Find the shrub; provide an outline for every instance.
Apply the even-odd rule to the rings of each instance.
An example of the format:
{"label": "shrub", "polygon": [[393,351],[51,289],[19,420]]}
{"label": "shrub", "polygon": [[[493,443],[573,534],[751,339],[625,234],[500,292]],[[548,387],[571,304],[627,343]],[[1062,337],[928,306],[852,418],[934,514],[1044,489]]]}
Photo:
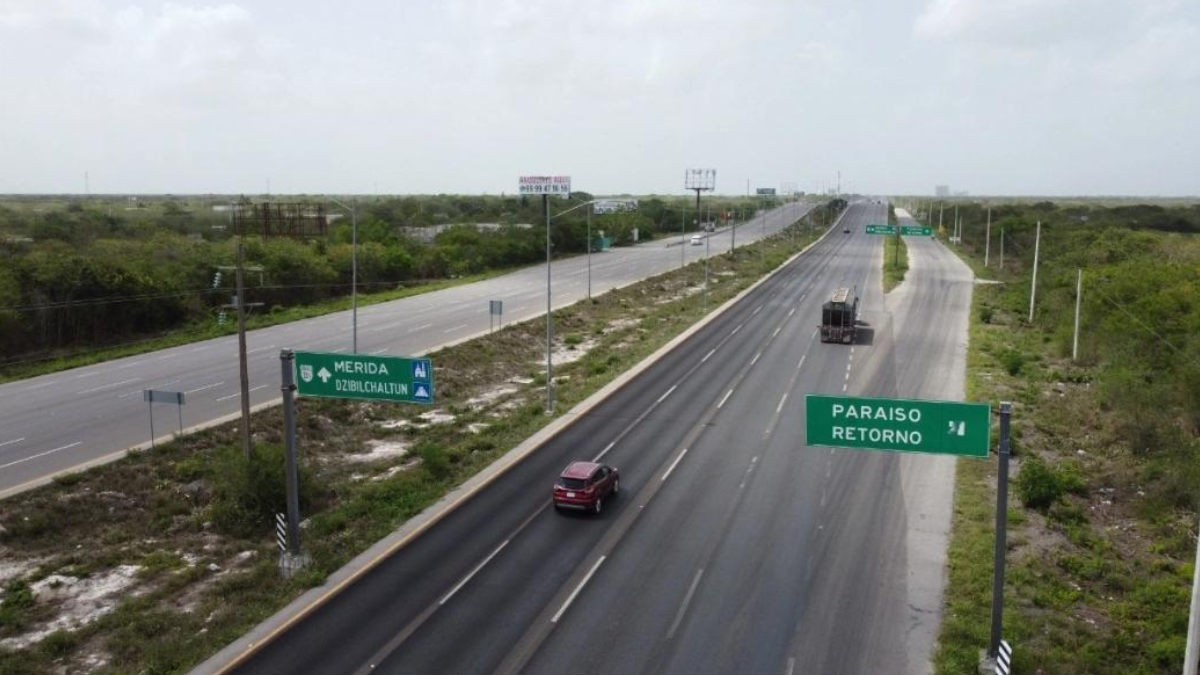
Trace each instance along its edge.
{"label": "shrub", "polygon": [[1061,499],[1064,492],[1062,481],[1057,472],[1036,455],[1031,455],[1023,464],[1015,482],[1018,495],[1024,504],[1029,508],[1044,511]]}
{"label": "shrub", "polygon": [[443,447],[435,443],[426,442],[420,444],[416,449],[416,453],[422,460],[422,467],[436,480],[442,480],[448,477],[452,471],[449,459]]}
{"label": "shrub", "polygon": [[[218,450],[214,456],[209,477],[213,489],[212,520],[219,529],[236,536],[250,536],[273,526],[274,514],[286,511],[286,481],[284,448],[277,444],[263,444],[255,446],[248,462],[239,448],[227,447]],[[318,490],[311,475],[302,464],[298,471],[299,494],[301,509],[307,512]]]}
{"label": "shrub", "polygon": [[1024,355],[1016,350],[1007,349],[1000,353],[998,358],[1008,374],[1011,376],[1016,376],[1021,372],[1026,360]]}
{"label": "shrub", "polygon": [[985,324],[990,324],[994,316],[994,310],[991,306],[985,305],[981,305],[979,312],[979,317],[981,322]]}

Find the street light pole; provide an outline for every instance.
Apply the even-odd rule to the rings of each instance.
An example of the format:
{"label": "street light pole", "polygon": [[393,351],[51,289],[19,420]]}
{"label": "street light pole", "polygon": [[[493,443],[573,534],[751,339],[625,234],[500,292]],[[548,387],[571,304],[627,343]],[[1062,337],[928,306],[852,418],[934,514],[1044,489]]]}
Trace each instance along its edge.
{"label": "street light pole", "polygon": [[549,204],[548,199],[549,195],[543,194],[543,205],[546,227],[546,274],[547,286],[546,290],[547,308],[546,358],[547,370],[546,392],[547,396],[546,415],[553,414],[553,385],[552,362],[552,338],[553,334],[552,321],[551,280],[551,238]]}
{"label": "street light pole", "polygon": [[357,353],[357,242],[357,201],[354,199],[354,206],[350,207],[335,198],[330,197],[330,201],[351,212],[352,218],[352,330],[352,353]]}
{"label": "street light pole", "polygon": [[594,201],[589,203],[587,217],[587,265],[588,269],[587,282],[587,297],[590,302],[591,299],[591,257],[592,249],[591,226],[591,219],[594,208]]}

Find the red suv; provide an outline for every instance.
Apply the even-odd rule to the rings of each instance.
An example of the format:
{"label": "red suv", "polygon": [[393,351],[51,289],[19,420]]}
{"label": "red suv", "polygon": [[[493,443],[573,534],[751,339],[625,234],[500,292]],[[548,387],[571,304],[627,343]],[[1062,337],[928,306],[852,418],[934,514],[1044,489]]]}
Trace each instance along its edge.
{"label": "red suv", "polygon": [[566,508],[570,509],[589,510],[599,514],[602,510],[604,499],[619,492],[619,475],[617,469],[600,463],[581,461],[576,461],[566,467],[556,482],[553,489],[553,502],[556,509]]}

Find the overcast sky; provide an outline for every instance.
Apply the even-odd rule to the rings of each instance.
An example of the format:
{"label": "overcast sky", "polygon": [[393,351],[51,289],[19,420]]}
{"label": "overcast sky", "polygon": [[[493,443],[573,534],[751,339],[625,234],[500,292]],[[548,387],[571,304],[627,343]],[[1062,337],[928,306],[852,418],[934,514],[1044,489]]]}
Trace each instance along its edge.
{"label": "overcast sky", "polygon": [[574,189],[602,193],[682,193],[685,168],[716,168],[718,193],[791,183],[808,192],[833,186],[840,169],[843,189],[882,194],[929,194],[937,183],[976,194],[1200,195],[1200,0],[360,0],[242,0],[231,2],[84,0],[0,0],[0,193],[82,192],[87,171],[92,193],[263,193],[361,193],[512,193],[520,174],[571,174]]}

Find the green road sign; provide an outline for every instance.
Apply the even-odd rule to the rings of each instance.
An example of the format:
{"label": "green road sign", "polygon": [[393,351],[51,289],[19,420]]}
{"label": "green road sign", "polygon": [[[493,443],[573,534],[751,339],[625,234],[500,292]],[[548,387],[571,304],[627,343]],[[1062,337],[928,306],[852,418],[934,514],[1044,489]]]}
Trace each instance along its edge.
{"label": "green road sign", "polygon": [[433,402],[433,370],[431,360],[424,358],[383,357],[349,354],[304,352],[296,351],[295,358],[297,393],[302,396],[380,400],[429,404]]}
{"label": "green road sign", "polygon": [[900,231],[901,235],[906,236],[932,236],[932,228],[923,226],[901,226]]}
{"label": "green road sign", "polygon": [[988,404],[897,399],[878,399],[810,394],[806,396],[806,441],[808,445],[959,455],[981,458],[988,457],[990,437],[990,408]]}
{"label": "green road sign", "polygon": [[866,227],[866,234],[887,235],[896,235],[896,226],[879,224],[868,224]]}

